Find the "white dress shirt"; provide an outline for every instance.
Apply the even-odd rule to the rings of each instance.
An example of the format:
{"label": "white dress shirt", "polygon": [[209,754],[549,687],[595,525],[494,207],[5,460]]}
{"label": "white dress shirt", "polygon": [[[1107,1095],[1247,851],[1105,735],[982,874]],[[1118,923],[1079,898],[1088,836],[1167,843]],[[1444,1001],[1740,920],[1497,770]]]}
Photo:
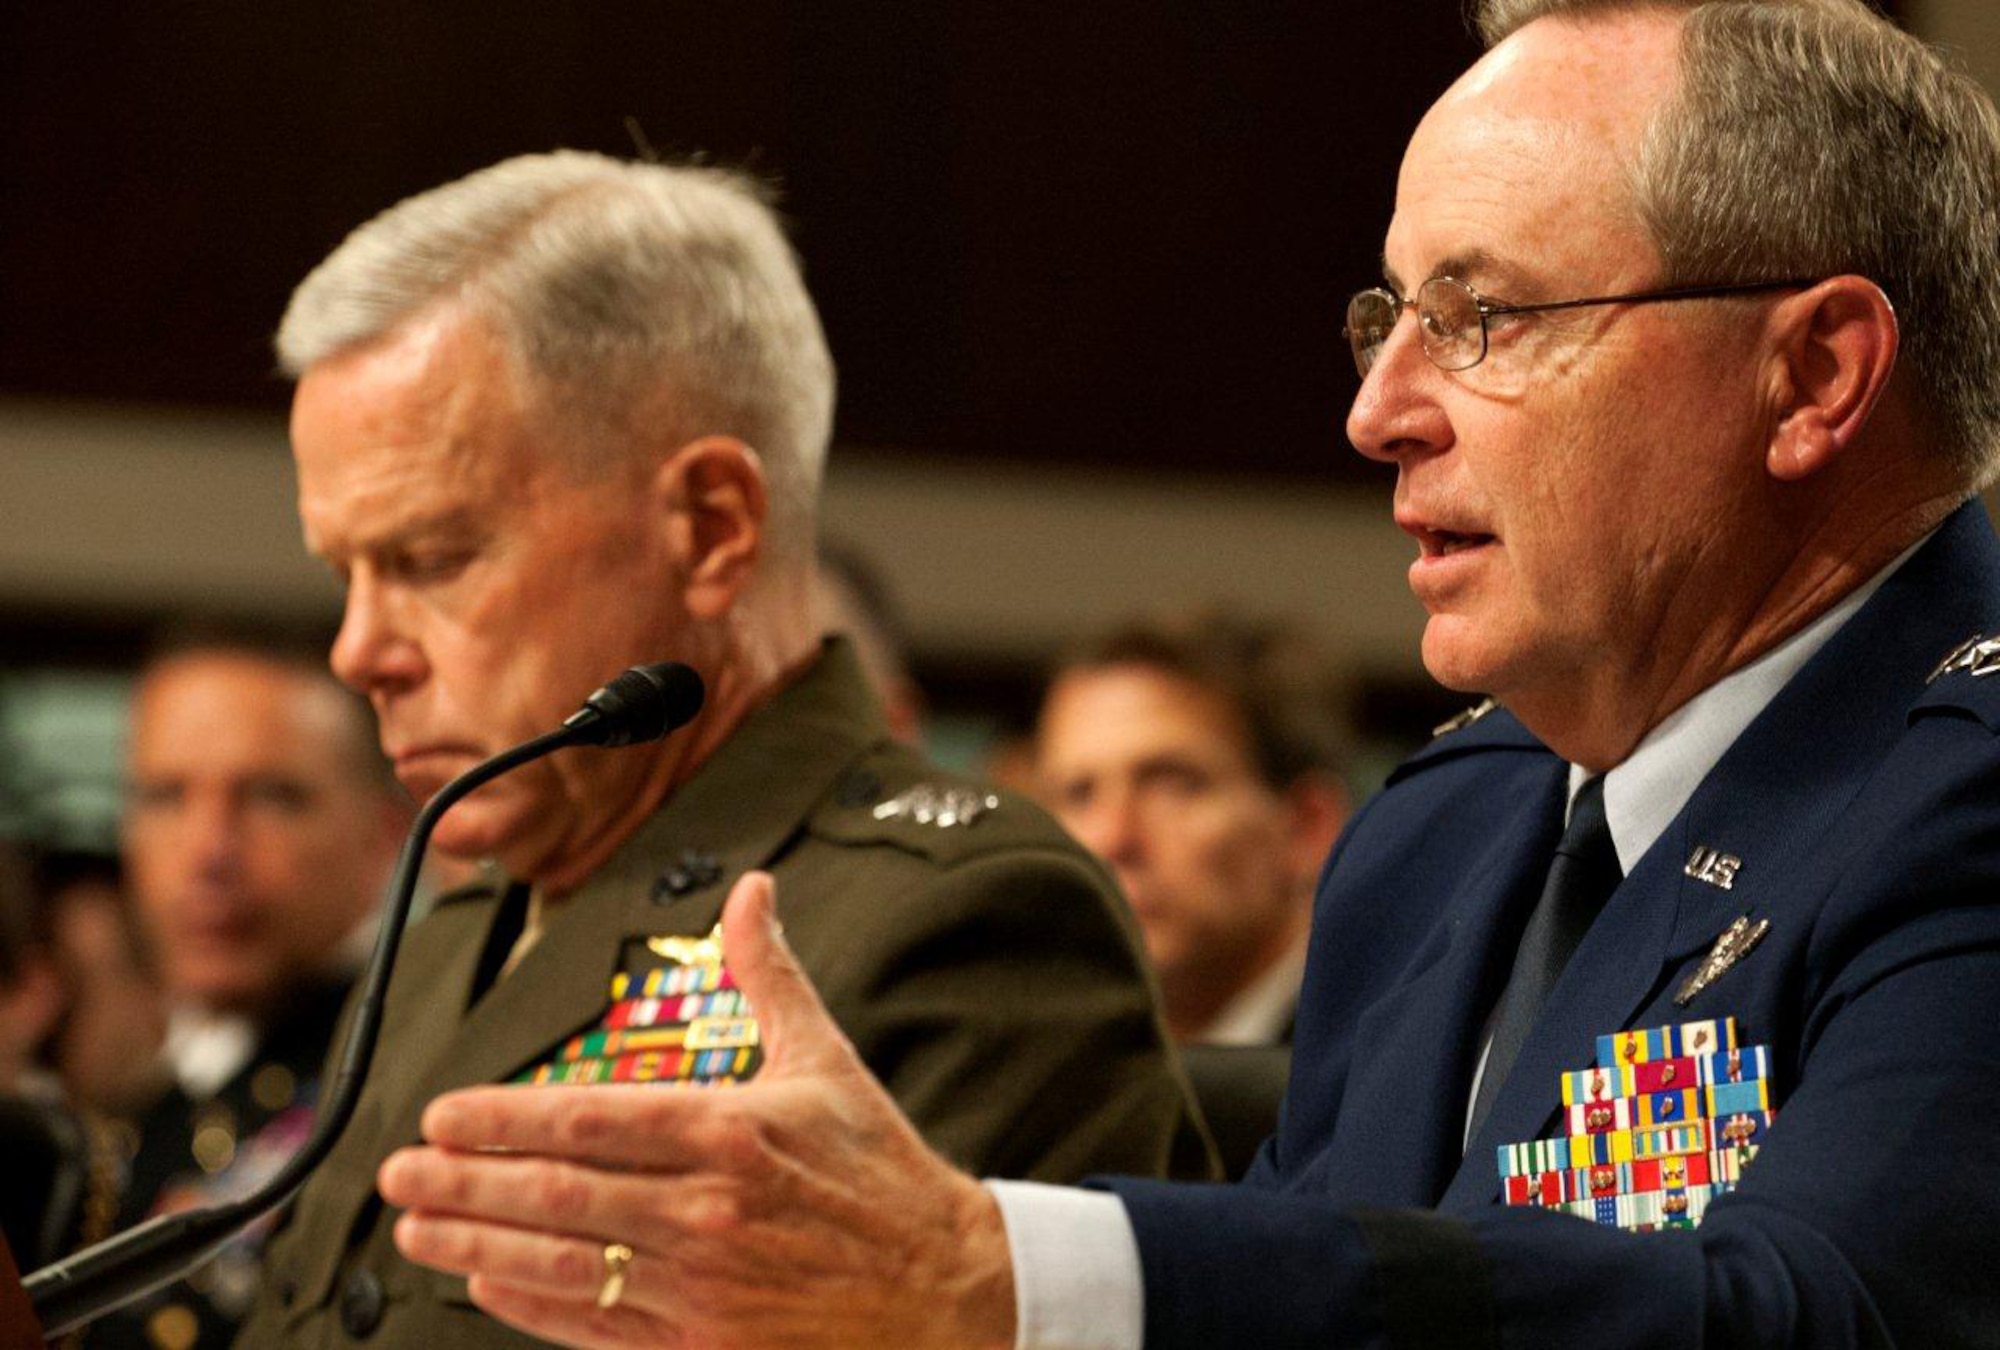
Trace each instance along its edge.
{"label": "white dress shirt", "polygon": [[[161,1054],[167,1068],[185,1095],[197,1102],[207,1101],[252,1063],[263,1040],[263,1029],[248,1016],[205,1009],[186,1002],[169,1008]],[[372,915],[337,944],[329,963],[329,973],[343,978],[357,974],[365,967],[374,940],[378,919]]]}
{"label": "white dress shirt", "polygon": [[1192,1040],[1202,1045],[1263,1046],[1282,1044],[1294,1020],[1305,963],[1307,944],[1301,939],[1225,1005],[1219,1014]]}
{"label": "white dress shirt", "polygon": [[[989,1181],[1007,1229],[1017,1302],[1017,1350],[1141,1350],[1143,1339],[1143,1272],[1131,1222],[1116,1195],[1019,1182]],[[1628,874],[1681,810],[1727,749],[1800,669],[1924,541],[1919,541],[1860,587],[1781,645],[1705,690],[1654,728],[1627,759],[1605,773],[1605,811],[1622,869]],[[1571,799],[1591,774],[1572,764],[1569,785]],[[1475,1099],[1487,1052],[1482,1050],[1470,1100]]]}
{"label": "white dress shirt", "polygon": [[208,1011],[185,1005],[174,1008],[168,1015],[163,1053],[172,1075],[184,1093],[197,1102],[211,1098],[251,1062],[260,1039],[254,1023],[247,1017]]}

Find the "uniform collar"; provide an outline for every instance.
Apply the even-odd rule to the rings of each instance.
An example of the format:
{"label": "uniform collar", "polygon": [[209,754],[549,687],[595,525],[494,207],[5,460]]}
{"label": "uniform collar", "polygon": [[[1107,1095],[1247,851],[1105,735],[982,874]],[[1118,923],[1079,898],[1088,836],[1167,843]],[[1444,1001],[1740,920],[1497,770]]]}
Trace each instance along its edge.
{"label": "uniform collar", "polygon": [[[743,870],[769,865],[799,833],[816,804],[831,793],[845,768],[888,733],[849,646],[838,639],[827,642],[816,662],[744,721],[670,798],[549,916],[541,935],[508,976],[482,992],[456,1027],[443,1017],[426,1026],[429,1043],[412,1053],[416,1072],[382,1089],[397,1101],[390,1111],[400,1130],[414,1138],[422,1103],[442,1091],[472,1083],[505,1081],[560,1040],[599,1019],[609,1003],[609,983],[626,943],[657,935],[704,935],[716,924],[728,887]],[[521,882],[500,881],[450,898],[412,936],[411,962],[441,973],[435,977],[450,988],[471,990],[479,946],[503,897]]]}
{"label": "uniform collar", "polygon": [[641,928],[657,922],[662,859],[692,861],[700,875],[726,881],[773,858],[842,769],[864,749],[888,737],[886,723],[847,638],[827,638],[816,661],[773,697],[750,714],[671,796],[562,905],[563,915],[609,902],[628,912],[637,908]]}
{"label": "uniform collar", "polygon": [[[1932,538],[1933,530],[1797,633],[1756,660],[1707,688],[1656,726],[1624,761],[1606,772],[1604,788],[1607,820],[1623,871],[1629,875],[1680,812],[1729,747],[1803,667],[1899,568]],[[1570,801],[1592,774],[1574,763],[1569,770]]]}

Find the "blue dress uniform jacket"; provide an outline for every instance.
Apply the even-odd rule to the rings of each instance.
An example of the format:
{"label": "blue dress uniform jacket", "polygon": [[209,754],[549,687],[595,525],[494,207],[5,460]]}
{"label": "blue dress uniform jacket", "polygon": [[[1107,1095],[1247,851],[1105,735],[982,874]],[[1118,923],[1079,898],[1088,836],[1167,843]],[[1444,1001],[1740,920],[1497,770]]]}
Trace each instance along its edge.
{"label": "blue dress uniform jacket", "polygon": [[[1739,738],[1612,897],[1563,975],[1469,1150],[1459,1148],[1482,1032],[1560,832],[1567,767],[1503,712],[1441,737],[1403,766],[1338,843],[1321,880],[1290,1088],[1279,1128],[1240,1187],[1188,1187],[1113,1180],[1133,1222],[1143,1263],[1148,1347],[1803,1347],[1894,1346],[1925,1350],[2000,1345],[2000,829],[1999,640],[1928,679],[1967,638],[2000,633],[2000,550],[1977,502],[1961,508],[1811,660]],[[1778,1117],[1740,1184],[1692,1230],[1637,1234],[1499,1201],[1495,1145],[1558,1136],[1559,1073],[1594,1062],[1599,1033],[1734,1015],[1743,1043],[1772,1046]],[[1762,943],[1683,1007],[1672,1000],[1722,932],[1740,915],[1771,924]],[[1697,847],[1742,859],[1730,890],[1686,874]]]}

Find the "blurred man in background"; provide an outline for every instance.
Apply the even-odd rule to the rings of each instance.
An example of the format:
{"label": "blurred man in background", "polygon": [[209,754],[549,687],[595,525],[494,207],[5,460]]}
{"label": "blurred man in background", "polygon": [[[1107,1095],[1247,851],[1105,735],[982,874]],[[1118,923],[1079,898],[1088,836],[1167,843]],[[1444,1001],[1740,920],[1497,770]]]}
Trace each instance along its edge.
{"label": "blurred man in background", "polygon": [[134,1116],[155,1100],[165,1075],[154,1051],[163,1043],[166,1016],[157,973],[124,887],[119,859],[83,852],[50,849],[37,858],[34,886],[64,994],[64,1012],[48,1041],[45,1057],[70,1104],[114,1121]]}
{"label": "blurred man in background", "polygon": [[1169,1028],[1178,1041],[1233,1045],[1289,1043],[1304,964],[1313,882],[1347,815],[1347,799],[1340,775],[1344,737],[1334,685],[1307,643],[1282,627],[1206,610],[1118,627],[1085,643],[1059,663],[1040,711],[1036,768],[1045,799],[1068,830],[1113,867],[1136,915],[1163,988]]}
{"label": "blurred man in background", "polygon": [[47,1048],[65,1009],[66,1000],[43,910],[32,887],[24,851],[0,837],[0,1158],[0,1230],[18,1268],[32,1269],[63,1254],[79,1238],[89,1194],[89,1151],[84,1120],[69,1108],[47,1064]]}
{"label": "blurred man in background", "polygon": [[[253,631],[216,630],[172,638],[149,661],[138,678],[132,707],[122,847],[130,891],[158,967],[169,1013],[163,1055],[168,1084],[137,1120],[139,1136],[118,1226],[246,1192],[291,1155],[310,1126],[318,1076],[345,996],[366,952],[382,890],[408,820],[409,805],[377,750],[369,709],[326,673],[318,645]],[[190,1278],[96,1325],[93,1346],[154,1346],[169,1350],[228,1343],[259,1279],[257,1240],[238,1242]]]}

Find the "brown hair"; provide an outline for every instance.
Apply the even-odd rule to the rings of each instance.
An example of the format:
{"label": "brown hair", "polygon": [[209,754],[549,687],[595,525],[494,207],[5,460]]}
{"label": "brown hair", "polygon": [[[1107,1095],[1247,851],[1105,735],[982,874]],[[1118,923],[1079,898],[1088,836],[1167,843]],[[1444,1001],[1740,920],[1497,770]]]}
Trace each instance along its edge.
{"label": "brown hair", "polygon": [[1055,665],[1051,680],[1071,671],[1126,665],[1142,666],[1184,679],[1222,696],[1243,721],[1253,762],[1265,784],[1280,791],[1308,772],[1341,775],[1348,740],[1345,689],[1321,654],[1300,634],[1279,622],[1247,618],[1215,606],[1169,614],[1132,620],[1088,639],[1067,651]]}

